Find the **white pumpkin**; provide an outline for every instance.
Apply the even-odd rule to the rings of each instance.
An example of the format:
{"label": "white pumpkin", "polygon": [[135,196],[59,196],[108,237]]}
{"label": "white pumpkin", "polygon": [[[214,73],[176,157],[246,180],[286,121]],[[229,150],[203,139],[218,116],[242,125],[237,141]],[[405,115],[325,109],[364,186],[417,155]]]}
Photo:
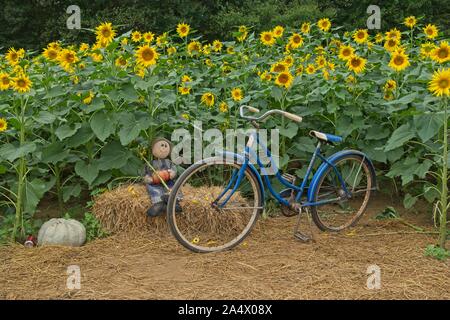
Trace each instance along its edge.
{"label": "white pumpkin", "polygon": [[53,218],[42,225],[39,231],[38,236],[38,245],[51,245],[74,246],[79,246],[83,245],[86,239],[86,231],[84,225],[77,221],[72,219]]}

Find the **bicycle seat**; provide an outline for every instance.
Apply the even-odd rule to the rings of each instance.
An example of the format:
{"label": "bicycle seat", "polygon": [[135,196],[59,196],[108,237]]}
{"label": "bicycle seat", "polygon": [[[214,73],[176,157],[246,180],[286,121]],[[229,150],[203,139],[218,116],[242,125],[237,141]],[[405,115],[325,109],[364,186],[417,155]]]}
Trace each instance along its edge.
{"label": "bicycle seat", "polygon": [[332,143],[338,143],[343,141],[343,138],[339,136],[334,135],[312,130],[311,132],[310,130],[310,135],[322,141]]}

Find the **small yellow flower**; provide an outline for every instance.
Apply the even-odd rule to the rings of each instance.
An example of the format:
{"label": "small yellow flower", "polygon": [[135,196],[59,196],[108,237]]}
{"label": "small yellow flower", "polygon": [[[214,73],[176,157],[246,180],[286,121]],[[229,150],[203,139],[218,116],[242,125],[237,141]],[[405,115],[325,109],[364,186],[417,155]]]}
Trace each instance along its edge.
{"label": "small yellow flower", "polygon": [[323,30],[321,31],[325,32],[329,31],[331,27],[331,23],[329,19],[327,18],[322,18],[324,19],[320,19],[317,24],[320,30]]}
{"label": "small yellow flower", "polygon": [[228,106],[226,102],[221,102],[219,106],[219,111],[223,113],[226,113],[228,110]]}
{"label": "small yellow flower", "polygon": [[390,59],[389,67],[390,67],[396,71],[399,72],[407,68],[410,64],[408,56],[402,51],[395,51],[391,56],[391,61]]}
{"label": "small yellow flower", "polygon": [[272,46],[275,42],[275,38],[272,32],[270,31],[265,31],[260,34],[260,39],[263,44],[267,46]]}
{"label": "small yellow flower", "polygon": [[79,48],[80,53],[81,52],[84,52],[88,50],[89,48],[89,44],[85,43],[82,43]]}
{"label": "small yellow flower", "polygon": [[272,77],[272,76],[269,72],[265,71],[261,74],[260,75],[260,79],[263,81],[271,81]]}
{"label": "small yellow flower", "polygon": [[112,24],[108,22],[108,23],[105,22],[96,28],[96,37],[97,41],[106,44],[105,46],[113,41],[114,37],[115,37],[116,33],[112,26]]}
{"label": "small yellow flower", "polygon": [[91,104],[92,101],[95,96],[95,94],[91,91],[90,91],[88,96],[87,97],[83,99],[83,103],[87,105]]}
{"label": "small yellow flower", "polygon": [[289,45],[293,48],[295,49],[300,47],[303,45],[304,41],[303,37],[299,34],[298,33],[294,33],[289,39]]}
{"label": "small yellow flower", "polygon": [[190,31],[190,26],[188,24],[184,23],[181,23],[177,25],[177,29],[176,30],[178,34],[181,38],[186,38]]}
{"label": "small yellow flower", "polygon": [[7,130],[8,126],[6,119],[2,118],[0,118],[0,132],[3,132]]}
{"label": "small yellow flower", "polygon": [[128,63],[126,59],[122,56],[118,57],[115,61],[115,65],[119,67],[126,67]]}
{"label": "small yellow flower", "polygon": [[180,86],[178,89],[179,93],[182,95],[189,95],[191,90],[191,88],[190,87]]}
{"label": "small yellow flower", "polygon": [[278,38],[282,37],[284,32],[284,28],[281,26],[279,25],[275,27],[272,32],[274,37],[277,38]]}
{"label": "small yellow flower", "polygon": [[167,50],[168,54],[171,55],[175,54],[177,51],[176,47],[169,47]]}
{"label": "small yellow flower", "polygon": [[355,31],[353,35],[353,39],[359,44],[361,44],[367,41],[369,36],[367,29],[360,29],[356,31]]}
{"label": "small yellow flower", "polygon": [[301,32],[304,34],[309,34],[310,30],[310,23],[308,22],[304,22],[303,24],[302,22],[301,28]]}
{"label": "small yellow flower", "polygon": [[151,32],[147,32],[143,34],[143,38],[145,42],[150,43],[152,42],[154,38],[154,34]]}
{"label": "small yellow flower", "polygon": [[439,46],[434,49],[431,53],[431,58],[435,61],[440,63],[444,63],[445,62],[450,61],[450,47],[447,41],[442,41]]}
{"label": "small yellow flower", "polygon": [[397,84],[395,80],[389,79],[385,84],[384,86],[384,90],[387,91],[393,91],[397,88]]}
{"label": "small yellow flower", "polygon": [[435,25],[429,24],[428,25],[427,24],[423,30],[423,31],[427,37],[427,38],[432,39],[436,38],[438,34],[438,29]]}
{"label": "small yellow flower", "polygon": [[354,52],[354,48],[353,48],[349,45],[347,46],[341,46],[339,50],[339,59],[346,61],[352,56],[353,56]]}
{"label": "small yellow flower", "polygon": [[28,76],[24,74],[20,74],[20,75],[14,78],[12,82],[12,86],[14,90],[20,93],[25,93],[30,91],[32,86],[32,83]]}
{"label": "small yellow flower", "polygon": [[350,70],[356,73],[360,73],[364,71],[366,63],[366,59],[363,58],[356,55],[354,55],[349,59],[347,61],[347,66],[349,69]]}
{"label": "small yellow flower", "polygon": [[233,88],[231,92],[232,99],[237,102],[243,99],[243,93],[241,89],[239,88]]}
{"label": "small yellow flower", "polygon": [[190,82],[192,81],[191,77],[187,75],[183,75],[181,78],[181,82],[185,83],[186,82]]}
{"label": "small yellow flower", "polygon": [[275,62],[271,67],[271,72],[277,73],[284,72],[288,70],[288,66],[283,62]]}
{"label": "small yellow flower", "polygon": [[222,46],[223,46],[222,42],[218,40],[214,40],[212,46],[214,51],[216,52],[220,52],[222,50]]}
{"label": "small yellow flower", "polygon": [[189,120],[190,118],[191,117],[187,114],[185,113],[180,116],[186,120]]}
{"label": "small yellow flower", "polygon": [[417,23],[417,20],[415,16],[410,16],[406,18],[405,17],[404,23],[406,26],[412,29]]}
{"label": "small yellow flower", "polygon": [[307,74],[309,74],[310,75],[315,73],[316,71],[316,67],[312,64],[308,64],[308,67],[307,65],[306,70]]}
{"label": "small yellow flower", "polygon": [[132,31],[131,38],[133,42],[138,42],[142,39],[142,35],[141,32],[137,31],[134,31],[133,33]]}
{"label": "small yellow flower", "polygon": [[275,84],[282,87],[286,88],[286,89],[290,87],[292,84],[294,78],[291,74],[290,72],[286,71],[287,72],[282,72],[278,74],[275,80]]}
{"label": "small yellow flower", "polygon": [[207,106],[208,107],[210,107],[214,106],[215,101],[215,97],[213,93],[209,92],[205,93],[204,93],[201,98],[201,102]]}
{"label": "small yellow flower", "polygon": [[11,85],[11,81],[10,77],[7,73],[3,72],[1,72],[0,75],[0,90],[2,91],[7,90],[9,89]]}

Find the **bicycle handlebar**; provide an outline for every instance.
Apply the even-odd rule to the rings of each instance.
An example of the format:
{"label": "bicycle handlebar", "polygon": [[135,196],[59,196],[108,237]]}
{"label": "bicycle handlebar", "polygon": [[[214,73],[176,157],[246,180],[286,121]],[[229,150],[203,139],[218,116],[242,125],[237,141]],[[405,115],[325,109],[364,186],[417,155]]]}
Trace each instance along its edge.
{"label": "bicycle handlebar", "polygon": [[279,114],[289,119],[299,123],[302,122],[302,117],[293,114],[288,112],[276,109],[275,109],[268,111],[259,117],[245,116],[244,114],[244,110],[246,109],[251,112],[256,113],[260,112],[260,110],[256,108],[249,106],[244,105],[240,107],[240,115],[242,118],[254,121],[262,121],[274,114]]}

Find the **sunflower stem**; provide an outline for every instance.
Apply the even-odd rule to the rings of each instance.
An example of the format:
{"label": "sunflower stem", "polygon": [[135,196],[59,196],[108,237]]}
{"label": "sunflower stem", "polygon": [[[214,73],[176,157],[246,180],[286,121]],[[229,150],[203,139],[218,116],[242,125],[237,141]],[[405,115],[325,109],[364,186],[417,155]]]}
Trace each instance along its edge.
{"label": "sunflower stem", "polygon": [[440,202],[441,206],[440,227],[439,246],[443,249],[445,249],[447,234],[447,214],[448,192],[448,187],[447,183],[448,173],[448,115],[448,103],[447,99],[443,99],[444,115],[444,121],[443,152],[443,164],[441,182],[442,187],[441,194],[441,200]]}

